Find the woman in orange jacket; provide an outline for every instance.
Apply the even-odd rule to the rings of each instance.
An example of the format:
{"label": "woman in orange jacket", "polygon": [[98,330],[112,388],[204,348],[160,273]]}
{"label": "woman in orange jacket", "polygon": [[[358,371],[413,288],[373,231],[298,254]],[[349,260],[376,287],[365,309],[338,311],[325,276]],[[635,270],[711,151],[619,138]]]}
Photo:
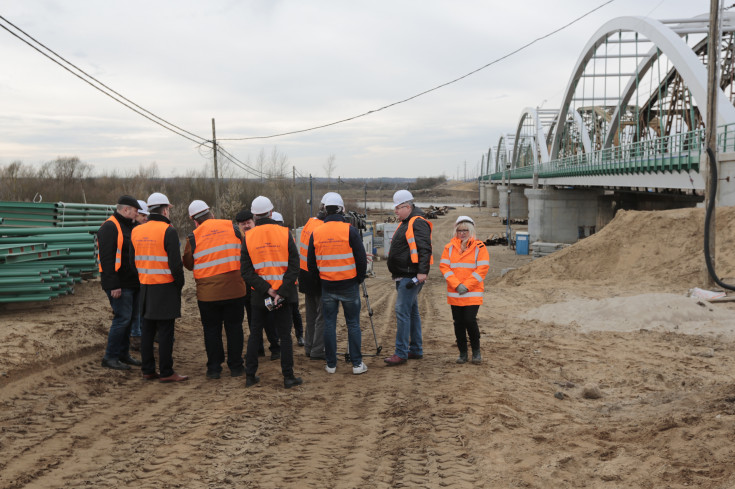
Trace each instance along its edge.
{"label": "woman in orange jacket", "polygon": [[445,246],[440,263],[440,269],[447,283],[447,300],[451,308],[457,345],[460,353],[456,363],[462,364],[468,362],[467,335],[472,349],[472,364],[480,364],[482,360],[480,349],[480,335],[477,319],[478,310],[483,301],[484,279],[489,269],[489,254],[483,242],[476,239],[474,222],[469,216],[460,216],[455,223],[453,236],[450,242]]}

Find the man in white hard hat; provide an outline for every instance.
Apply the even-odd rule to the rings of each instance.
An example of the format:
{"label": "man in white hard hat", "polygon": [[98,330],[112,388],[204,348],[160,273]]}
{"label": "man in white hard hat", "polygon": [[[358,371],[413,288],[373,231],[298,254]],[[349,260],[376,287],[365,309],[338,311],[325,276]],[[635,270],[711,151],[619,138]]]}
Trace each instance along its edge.
{"label": "man in white hard hat", "polygon": [[258,196],[252,201],[251,210],[254,215],[256,224],[255,228],[247,232],[243,239],[241,259],[241,266],[243,277],[248,285],[254,289],[252,296],[252,327],[247,346],[246,359],[246,387],[251,387],[261,380],[256,374],[258,369],[258,338],[262,337],[263,328],[268,321],[275,326],[280,342],[281,354],[280,359],[285,389],[303,384],[302,379],[294,376],[293,365],[293,349],[291,337],[291,309],[297,300],[297,292],[295,284],[298,276],[299,264],[298,250],[288,229],[272,220],[273,205],[268,197]]}
{"label": "man in white hard hat", "polygon": [[429,272],[430,266],[433,262],[431,236],[432,226],[421,210],[415,207],[412,194],[407,190],[398,190],[393,197],[395,213],[400,223],[392,239],[388,259],[388,268],[395,282],[397,297],[395,307],[397,325],[395,353],[384,360],[389,367],[406,363],[407,359],[422,359],[423,353],[421,319],[418,308],[418,295],[421,290]]}
{"label": "man in white hard hat", "polygon": [[359,287],[365,277],[367,266],[367,257],[358,229],[350,225],[344,218],[344,202],[339,194],[334,193],[323,200],[327,214],[322,225],[315,229],[310,238],[307,261],[309,270],[318,275],[322,290],[322,311],[324,318],[324,338],[326,362],[325,370],[331,374],[335,373],[337,365],[336,346],[336,325],[339,305],[342,305],[348,332],[349,353],[353,374],[358,375],[369,370],[362,360],[360,320],[361,301]]}
{"label": "man in white hard hat", "polygon": [[227,362],[232,378],[244,375],[243,353],[244,337],[243,331],[244,303],[247,290],[241,275],[240,264],[242,237],[239,231],[229,220],[215,219],[208,205],[203,200],[194,200],[189,206],[189,215],[195,226],[194,231],[188,235],[183,256],[183,265],[193,272],[196,283],[197,299],[203,329],[205,348],[207,355],[207,366],[206,377],[211,380],[220,378],[225,355],[222,339],[223,325],[227,339]]}
{"label": "man in white hard hat", "polygon": [[[159,378],[160,383],[184,381],[189,377],[173,372],[173,351],[175,318],[181,317],[181,293],[184,283],[184,276],[177,231],[170,224],[170,202],[164,194],[156,192],[149,196],[147,203],[150,214],[148,222],[138,226],[132,231],[132,240],[135,251],[135,261],[141,285],[142,336],[141,340],[142,374],[145,381]],[[156,365],[153,342],[158,337],[159,361],[159,373],[156,372]]]}
{"label": "man in white hard hat", "polygon": [[[131,326],[130,341],[130,349],[136,351],[140,351],[141,337],[141,326],[140,307],[138,306],[134,312],[134,318]],[[142,200],[137,200],[140,207],[136,216],[134,226],[136,226],[147,222],[149,214],[148,208],[146,202]]]}
{"label": "man in white hard hat", "polygon": [[133,261],[134,251],[131,245],[131,234],[139,208],[138,200],[128,195],[119,197],[115,213],[101,225],[97,233],[101,286],[106,293],[114,315],[109,331],[106,349],[101,363],[103,367],[118,370],[131,370],[131,365],[139,367],[140,361],[130,356],[130,338],[132,326],[138,309],[140,283]]}

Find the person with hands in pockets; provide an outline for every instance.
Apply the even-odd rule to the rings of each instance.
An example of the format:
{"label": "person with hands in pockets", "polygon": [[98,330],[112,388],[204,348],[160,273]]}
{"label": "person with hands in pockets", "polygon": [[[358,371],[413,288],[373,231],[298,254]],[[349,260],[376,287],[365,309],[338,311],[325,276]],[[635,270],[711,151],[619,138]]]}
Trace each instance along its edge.
{"label": "person with hands in pockets", "polygon": [[451,307],[455,333],[459,354],[456,363],[463,364],[468,361],[467,335],[469,335],[473,364],[480,364],[482,360],[480,346],[480,335],[477,319],[478,307],[483,303],[484,279],[489,269],[489,254],[483,242],[477,239],[473,220],[467,216],[459,216],[455,223],[453,236],[450,242],[445,246],[440,263],[440,270],[447,282],[447,300]]}

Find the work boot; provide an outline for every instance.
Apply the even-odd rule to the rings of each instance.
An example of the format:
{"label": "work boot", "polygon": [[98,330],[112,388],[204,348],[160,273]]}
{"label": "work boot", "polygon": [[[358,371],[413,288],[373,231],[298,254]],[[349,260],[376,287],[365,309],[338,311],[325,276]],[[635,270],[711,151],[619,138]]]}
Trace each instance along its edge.
{"label": "work boot", "polygon": [[460,354],[456,361],[457,364],[463,364],[467,363],[468,359],[468,356],[467,351],[460,351]]}
{"label": "work boot", "polygon": [[288,389],[295,386],[301,385],[303,382],[301,377],[296,377],[292,376],[286,377],[284,379],[284,387]]}
{"label": "work boot", "polygon": [[246,379],[245,388],[250,387],[256,384],[260,381],[260,377],[256,375],[246,375]]}
{"label": "work boot", "polygon": [[473,350],[472,355],[471,363],[474,364],[478,365],[482,363],[482,359],[480,349],[476,349],[478,350]]}

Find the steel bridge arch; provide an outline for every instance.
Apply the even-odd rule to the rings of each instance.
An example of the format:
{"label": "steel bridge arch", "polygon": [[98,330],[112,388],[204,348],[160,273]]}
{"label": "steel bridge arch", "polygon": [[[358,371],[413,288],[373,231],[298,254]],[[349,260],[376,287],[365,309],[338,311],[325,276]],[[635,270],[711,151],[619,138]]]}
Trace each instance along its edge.
{"label": "steel bridge arch", "polygon": [[541,163],[547,163],[549,160],[549,155],[547,143],[547,138],[537,111],[535,108],[529,107],[523,108],[516,130],[512,158],[512,164],[515,168],[517,164],[520,156],[518,146],[521,139],[521,133],[525,120],[530,117],[534,125],[534,140],[535,144],[534,151],[534,164],[539,163],[539,158]]}
{"label": "steel bridge arch", "polygon": [[[565,91],[559,114],[569,113],[571,102],[578,84],[587,65],[599,46],[603,44],[608,37],[620,31],[635,32],[644,36],[658,49],[670,59],[691,92],[694,99],[698,101],[702,117],[706,120],[706,105],[701,105],[707,98],[707,75],[705,66],[698,60],[694,52],[678,34],[658,20],[645,17],[630,16],[612,19],[603,25],[588,41],[576,63]],[[717,105],[718,124],[735,123],[735,108],[727,99],[721,89],[717,92]],[[552,160],[558,158],[559,149],[564,125],[561,116],[554,128],[550,154]],[[585,127],[581,133],[589,136]]]}

